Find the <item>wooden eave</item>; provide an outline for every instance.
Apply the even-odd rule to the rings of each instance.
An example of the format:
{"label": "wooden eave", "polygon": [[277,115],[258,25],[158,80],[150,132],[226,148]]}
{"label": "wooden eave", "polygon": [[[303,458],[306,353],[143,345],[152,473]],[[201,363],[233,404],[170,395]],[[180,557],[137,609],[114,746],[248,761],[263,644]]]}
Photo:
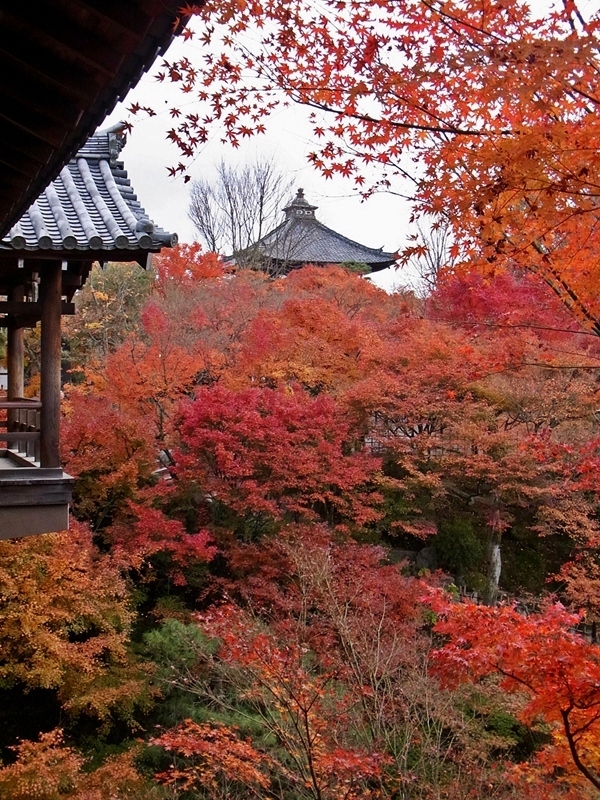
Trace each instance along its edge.
{"label": "wooden eave", "polygon": [[30,0],[0,9],[0,199],[0,238],[5,235],[120,100],[167,47],[186,21],[179,16],[180,0]]}

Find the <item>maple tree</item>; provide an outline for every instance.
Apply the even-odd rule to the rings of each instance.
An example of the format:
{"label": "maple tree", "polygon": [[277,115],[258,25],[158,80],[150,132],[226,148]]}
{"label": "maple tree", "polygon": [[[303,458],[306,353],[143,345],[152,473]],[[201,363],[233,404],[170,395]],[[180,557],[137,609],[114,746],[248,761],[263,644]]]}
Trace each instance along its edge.
{"label": "maple tree", "polygon": [[[546,302],[543,285],[531,278],[502,275],[489,282],[475,275],[444,279],[426,306],[402,295],[387,297],[367,282],[338,269],[306,268],[273,283],[246,271],[231,281],[216,263],[197,249],[170,254],[143,315],[144,329],[108,358],[105,371],[71,393],[65,441],[68,468],[83,478],[80,509],[105,525],[115,519],[114,542],[130,536],[130,553],[157,552],[160,525],[142,547],[143,528],[128,509],[127,500],[166,509],[171,502],[165,483],[150,491],[159,447],[169,469],[186,433],[179,471],[179,497],[188,505],[187,536],[213,523],[216,506],[188,499],[192,485],[217,488],[227,507],[247,517],[256,501],[277,515],[315,508],[315,482],[338,474],[335,503],[353,512],[360,508],[356,470],[374,449],[383,459],[385,478],[372,472],[373,485],[388,506],[368,513],[380,529],[424,537],[436,533],[438,514],[458,515],[497,538],[512,520],[547,532],[577,530],[581,542],[593,540],[593,514],[574,471],[578,456],[567,451],[569,445],[588,446],[594,429],[596,349],[593,336],[571,336],[572,323],[559,305]],[[304,392],[319,398],[322,426],[341,438],[338,445],[307,429],[312,406]],[[297,416],[296,450],[284,425],[287,413]],[[328,460],[337,447],[356,449],[363,442],[352,459]],[[214,458],[216,437],[220,437],[221,456],[233,460],[225,472]],[[172,525],[164,523],[165,548],[175,555]],[[233,426],[229,436],[219,429],[225,418]],[[578,491],[578,501],[567,501],[571,491]],[[186,408],[195,392],[200,400]],[[273,447],[271,464],[263,457]]]}
{"label": "maple tree", "polygon": [[164,250],[154,261],[158,292],[184,288],[190,289],[198,284],[198,282],[206,279],[222,277],[226,270],[221,260],[216,253],[210,251],[206,252],[198,242],[190,244],[181,243],[175,247]]}
{"label": "maple tree", "polygon": [[188,719],[176,729],[151,740],[150,743],[182,756],[188,761],[197,761],[193,765],[174,767],[156,776],[162,784],[175,784],[184,791],[200,786],[210,798],[230,796],[241,788],[248,797],[257,797],[256,788],[264,789],[270,784],[264,769],[269,766],[269,759],[249,743],[240,738],[233,729],[217,724],[200,725]]}
{"label": "maple tree", "polygon": [[267,388],[241,390],[234,393],[215,386],[197,390],[195,401],[184,409],[180,424],[181,450],[176,453],[174,473],[180,483],[193,481],[214,501],[224,502],[240,514],[263,514],[278,517],[302,515],[322,516],[334,525],[346,521],[361,525],[377,517],[376,507],[381,498],[376,489],[379,460],[360,448],[350,453],[349,448],[353,438],[351,428],[331,398],[321,395],[313,399],[298,391],[282,392]]}
{"label": "maple tree", "polygon": [[[450,796],[459,786],[489,797],[504,797],[500,773],[479,766],[489,748],[507,748],[500,738],[486,733],[461,710],[461,703],[472,705],[467,695],[455,698],[441,690],[427,674],[428,635],[420,629],[420,611],[415,602],[417,585],[401,574],[397,566],[384,563],[382,549],[333,539],[325,527],[304,526],[287,529],[279,539],[261,546],[274,552],[272,564],[260,558],[256,544],[247,544],[245,579],[228,587],[228,597],[235,591],[245,609],[230,602],[214,605],[196,618],[203,635],[215,638],[204,642],[197,638],[185,659],[170,659],[166,679],[209,705],[214,722],[200,725],[188,721],[153,741],[185,758],[159,776],[160,780],[216,791],[210,782],[219,770],[235,797],[236,759],[258,750],[254,764],[241,763],[239,775],[253,783],[246,796],[267,797],[277,791],[281,797],[352,798],[394,797],[398,791],[411,798]],[[216,744],[231,739],[230,757],[214,758]],[[190,641],[184,625],[179,628],[186,641]],[[490,695],[488,709],[495,707]]]}
{"label": "maple tree", "polygon": [[[184,34],[203,43],[204,58],[164,61],[157,78],[179,84],[187,105],[171,108],[174,124],[167,134],[185,157],[171,172],[186,172],[185,159],[194,155],[218,126],[236,147],[242,139],[264,131],[267,116],[281,103],[295,102],[310,108],[314,134],[321,141],[309,158],[324,175],[345,174],[368,193],[368,185],[398,190],[401,178],[418,214],[431,214],[437,227],[452,225],[455,269],[476,266],[484,271],[520,268],[542,277],[588,330],[598,333],[597,199],[599,102],[596,90],[599,15],[584,18],[573,0],[540,14],[521,0],[408,3],[401,8],[391,0],[364,3],[353,0],[327,0],[317,8],[310,2],[243,3],[232,1],[184,5],[182,12],[194,15],[194,26]],[[406,259],[424,250],[418,242],[406,250]],[[191,95],[197,100],[197,108],[186,109]]]}
{"label": "maple tree", "polygon": [[[65,635],[68,654],[92,653],[98,632],[58,633],[55,692],[69,720],[66,742],[49,744],[84,758],[90,728],[98,752],[106,752],[106,737],[125,745],[132,730],[153,732],[156,746],[138,757],[139,792],[213,796],[395,797],[422,800],[469,793],[475,798],[541,797],[555,770],[565,769],[564,794],[581,800],[586,791],[571,764],[567,740],[546,742],[522,695],[506,697],[493,681],[442,690],[427,670],[431,657],[430,615],[421,609],[410,552],[435,549],[441,566],[475,589],[487,569],[486,546],[497,533],[505,566],[498,588],[540,590],[552,574],[562,596],[594,612],[600,607],[597,570],[597,338],[580,332],[537,277],[519,273],[441,275],[430,299],[388,294],[339,268],[305,268],[280,281],[246,270],[231,278],[217,258],[192,245],[162,258],[137,329],[66,391],[63,445],[67,468],[76,476],[76,514],[92,523],[100,552],[80,527],[91,562],[72,561],[83,573],[70,580],[70,551],[59,538],[49,569],[61,591],[48,592],[48,615],[76,613],[96,590],[93,578],[119,588],[112,602],[125,611],[120,630],[106,632],[115,648],[81,677],[60,659]],[[110,760],[96,781],[119,797],[120,777],[110,784]],[[542,671],[572,651],[561,637]],[[74,768],[69,792],[93,791]],[[480,622],[481,645],[495,630],[492,616]],[[386,560],[389,545],[409,560],[401,567]],[[108,597],[96,593],[97,614],[112,614]],[[582,740],[581,760],[593,769],[592,747]],[[7,573],[23,576],[27,566],[9,562]],[[8,634],[15,662],[29,664]],[[101,755],[83,770],[97,774]],[[122,786],[133,776],[124,760]],[[527,562],[527,547],[541,556]],[[294,726],[303,719],[308,738]],[[232,762],[219,753],[226,743]]]}
{"label": "maple tree", "polygon": [[38,742],[24,741],[13,748],[17,757],[14,763],[0,768],[0,793],[15,800],[96,800],[121,800],[151,797],[152,788],[136,769],[133,762],[136,752],[135,747],[120,755],[109,758],[101,767],[90,772],[85,770],[85,758],[71,746],[65,743],[63,730],[57,729],[40,735]]}
{"label": "maple tree", "polygon": [[541,719],[551,724],[553,733],[553,747],[543,751],[540,757],[540,770],[550,774],[555,782],[568,784],[584,782],[600,790],[600,777],[598,773],[598,740],[600,720],[600,697],[598,683],[600,665],[598,649],[570,630],[577,622],[579,616],[567,613],[561,605],[548,607],[543,613],[526,616],[510,606],[486,609],[469,604],[451,604],[441,596],[431,600],[431,605],[441,616],[434,629],[447,638],[448,642],[434,654],[435,669],[447,685],[451,686],[465,680],[477,681],[491,674],[499,674],[505,691],[525,693],[529,701],[521,712],[521,718],[530,722]]}
{"label": "maple tree", "polygon": [[147,418],[133,417],[103,393],[104,380],[100,385],[95,380],[92,387],[68,387],[63,411],[61,447],[63,462],[67,469],[78,478],[74,494],[74,503],[77,515],[91,523],[94,530],[105,526],[128,500],[135,497],[138,487],[149,481],[156,466],[156,448],[153,428]]}
{"label": "maple tree", "polygon": [[110,556],[100,554],[94,546],[89,532],[84,525],[74,522],[70,532],[1,543],[2,563],[0,570],[1,599],[0,606],[0,635],[2,642],[2,655],[0,659],[0,679],[4,687],[17,686],[55,690],[63,709],[74,717],[87,716],[109,727],[116,720],[132,723],[137,709],[149,706],[152,696],[145,671],[137,665],[127,648],[133,617],[128,590],[119,567]]}

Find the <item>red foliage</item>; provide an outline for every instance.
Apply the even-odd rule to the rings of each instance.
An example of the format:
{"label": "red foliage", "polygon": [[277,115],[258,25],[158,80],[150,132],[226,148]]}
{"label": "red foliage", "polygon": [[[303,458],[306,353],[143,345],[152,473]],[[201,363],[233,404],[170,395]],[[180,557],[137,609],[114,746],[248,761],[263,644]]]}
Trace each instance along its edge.
{"label": "red foliage", "polygon": [[183,408],[179,426],[182,449],[176,456],[178,481],[197,483],[202,492],[225,503],[240,513],[262,512],[279,518],[286,514],[320,515],[335,522],[346,519],[359,524],[378,518],[376,507],[382,498],[369,484],[378,479],[379,459],[360,449],[353,451],[354,437],[348,420],[332,398],[322,395],[312,399],[301,391],[282,392],[264,388],[234,392],[217,385],[210,388],[200,388],[193,403]]}
{"label": "red foliage", "polygon": [[171,573],[176,583],[186,584],[182,569],[192,563],[210,562],[218,552],[208,531],[201,530],[193,534],[188,534],[184,526],[180,521],[166,517],[160,510],[134,503],[129,503],[129,509],[133,518],[126,519],[113,525],[110,530],[111,539],[115,548],[115,555],[123,564],[139,569],[145,560],[159,552],[169,553],[176,567]]}
{"label": "red foliage", "polygon": [[196,242],[192,244],[180,244],[173,248],[165,248],[155,260],[158,289],[163,292],[174,287],[186,288],[195,286],[198,281],[223,277],[226,271],[218,254],[203,251],[201,244]]}
{"label": "red foliage", "polygon": [[285,768],[286,778],[301,786],[311,798],[325,800],[364,800],[382,797],[377,785],[383,768],[390,760],[384,755],[341,744],[338,735],[343,729],[346,716],[355,699],[341,692],[341,686],[333,681],[335,670],[310,668],[307,647],[288,635],[279,639],[250,617],[231,604],[214,608],[199,618],[203,631],[220,641],[219,660],[240,676],[241,682],[237,688],[263,721],[267,731],[279,741],[282,748],[291,758],[292,768]]}
{"label": "red foliage", "polygon": [[68,472],[76,477],[88,472],[93,472],[97,479],[96,491],[105,490],[123,481],[134,485],[141,476],[147,477],[155,467],[155,458],[154,436],[148,420],[141,416],[134,417],[114,403],[105,388],[99,393],[70,388],[67,401],[63,406],[64,415],[61,430],[62,459]]}
{"label": "red foliage", "polygon": [[[546,341],[557,340],[565,341],[564,331],[578,332],[579,326],[558,299],[538,277],[527,273],[517,276],[513,271],[486,276],[473,270],[455,275],[442,275],[438,287],[428,302],[428,309],[431,317],[463,325],[480,323],[479,333],[499,337],[529,332]],[[580,337],[580,343],[586,342],[586,337]],[[486,330],[487,325],[493,330]]]}
{"label": "red foliage", "polygon": [[488,675],[499,674],[504,690],[513,693],[524,693],[529,699],[521,714],[523,721],[534,722],[539,719],[551,724],[553,731],[553,750],[542,753],[545,770],[559,770],[568,770],[564,780],[568,783],[578,777],[600,790],[600,775],[598,768],[600,729],[600,652],[597,646],[588,643],[572,630],[579,618],[559,605],[549,606],[543,613],[526,615],[509,606],[486,608],[468,603],[458,604],[449,603],[442,595],[433,595],[430,601],[431,606],[441,617],[434,628],[436,632],[448,638],[448,642],[434,654],[434,669],[446,685],[455,686],[462,681],[477,681]]}
{"label": "red foliage", "polygon": [[244,790],[246,797],[256,797],[256,788],[266,789],[269,785],[268,770],[270,759],[260,752],[249,742],[241,738],[235,729],[218,724],[198,724],[189,719],[159,737],[150,740],[150,744],[155,745],[186,760],[186,765],[177,767],[172,765],[170,770],[156,775],[160,783],[176,786],[184,790],[199,788],[209,793],[209,797],[220,796],[219,789],[222,785]]}

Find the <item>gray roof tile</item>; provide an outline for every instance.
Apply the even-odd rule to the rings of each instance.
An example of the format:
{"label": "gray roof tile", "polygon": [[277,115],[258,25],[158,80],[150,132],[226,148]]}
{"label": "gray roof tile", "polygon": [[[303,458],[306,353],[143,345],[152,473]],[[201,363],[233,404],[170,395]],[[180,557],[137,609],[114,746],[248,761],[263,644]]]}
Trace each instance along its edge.
{"label": "gray roof tile", "polygon": [[122,162],[117,160],[126,138],[119,125],[93,135],[3,239],[0,248],[20,251],[45,250],[66,251],[156,250],[177,244],[177,235],[169,233],[154,225],[135,195]]}
{"label": "gray roof tile", "polygon": [[284,210],[286,214],[286,220],[256,243],[266,258],[290,263],[335,264],[351,262],[364,263],[375,269],[391,265],[397,259],[397,254],[384,252],[382,248],[369,248],[334,231],[317,220],[314,213],[317,207],[310,204],[305,200],[303,190],[299,189],[296,197]]}

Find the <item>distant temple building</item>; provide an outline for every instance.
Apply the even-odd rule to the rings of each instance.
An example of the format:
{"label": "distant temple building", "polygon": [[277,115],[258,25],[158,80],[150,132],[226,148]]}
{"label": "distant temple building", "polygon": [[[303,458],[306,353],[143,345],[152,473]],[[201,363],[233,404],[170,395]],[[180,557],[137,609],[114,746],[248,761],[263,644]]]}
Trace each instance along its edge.
{"label": "distant temple building", "polygon": [[383,269],[393,264],[398,254],[367,247],[336,232],[317,220],[315,214],[317,206],[312,205],[305,199],[303,189],[298,189],[296,196],[285,209],[285,220],[251,247],[232,257],[238,264],[261,268],[272,274],[284,274],[308,264],[320,265],[337,264],[364,264],[371,272]]}

